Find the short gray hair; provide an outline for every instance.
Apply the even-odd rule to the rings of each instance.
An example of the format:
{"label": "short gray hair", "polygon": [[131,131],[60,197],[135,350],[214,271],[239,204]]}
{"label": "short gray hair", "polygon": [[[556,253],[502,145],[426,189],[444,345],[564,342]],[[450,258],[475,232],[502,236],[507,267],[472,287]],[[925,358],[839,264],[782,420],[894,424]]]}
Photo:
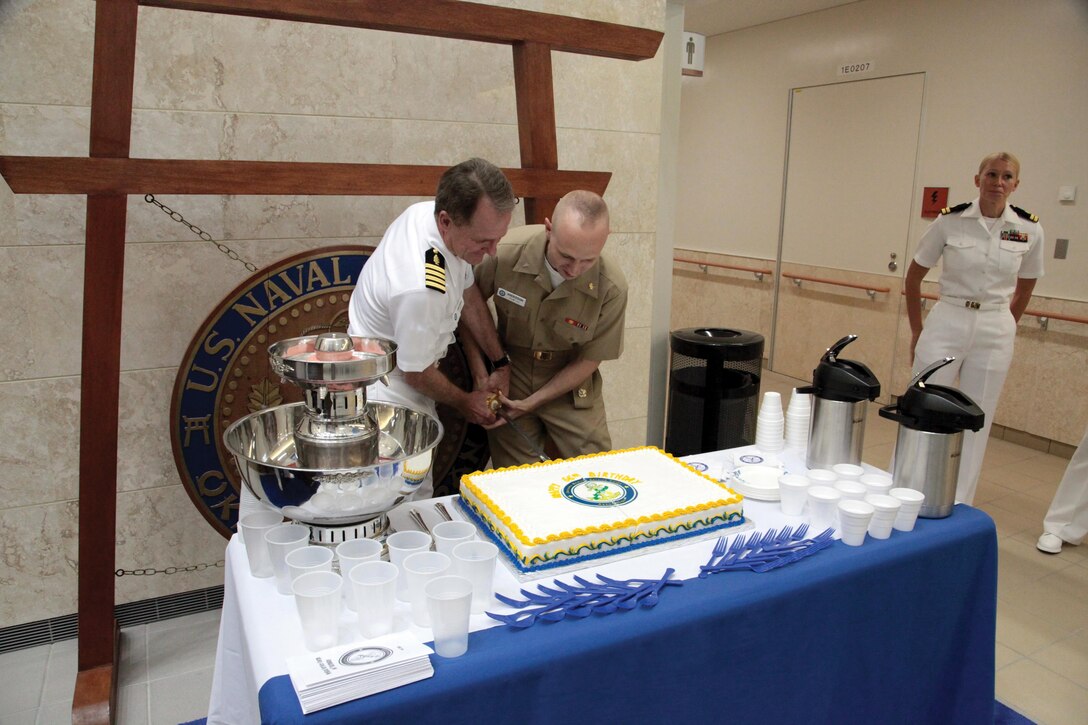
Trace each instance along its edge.
{"label": "short gray hair", "polygon": [[517,201],[510,183],[501,170],[493,164],[481,158],[471,158],[446,170],[441,177],[435,196],[435,214],[445,210],[456,225],[461,226],[468,223],[471,219],[481,198],[488,198],[499,212],[507,212],[513,209]]}

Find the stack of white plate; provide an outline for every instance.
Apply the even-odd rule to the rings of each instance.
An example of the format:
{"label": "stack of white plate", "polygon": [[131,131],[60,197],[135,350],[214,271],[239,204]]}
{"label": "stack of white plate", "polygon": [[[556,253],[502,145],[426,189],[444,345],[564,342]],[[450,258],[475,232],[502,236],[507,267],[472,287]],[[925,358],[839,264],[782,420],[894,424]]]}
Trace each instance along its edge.
{"label": "stack of white plate", "polygon": [[747,498],[762,501],[780,501],[780,494],[778,480],[783,471],[780,467],[761,465],[743,465],[734,470],[726,483],[736,491]]}

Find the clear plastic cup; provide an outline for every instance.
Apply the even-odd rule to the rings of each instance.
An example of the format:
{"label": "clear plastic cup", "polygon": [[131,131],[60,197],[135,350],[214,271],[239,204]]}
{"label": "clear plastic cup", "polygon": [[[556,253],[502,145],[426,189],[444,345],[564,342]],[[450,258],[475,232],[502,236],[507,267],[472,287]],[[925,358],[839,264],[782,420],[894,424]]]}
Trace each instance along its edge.
{"label": "clear plastic cup", "polygon": [[473,613],[482,613],[492,604],[493,581],[498,551],[498,547],[494,543],[483,541],[468,541],[457,544],[452,551],[453,573],[469,580],[473,587],[472,608]]}
{"label": "clear plastic cup", "polygon": [[828,529],[836,529],[838,524],[837,507],[841,499],[841,493],[835,489],[829,486],[810,485],[808,489],[808,507],[810,526],[814,534],[818,534]]}
{"label": "clear plastic cup", "polygon": [[403,575],[403,564],[406,557],[413,553],[430,550],[432,541],[431,536],[425,532],[417,531],[404,531],[391,534],[385,539],[389,552],[389,561],[402,570],[402,576],[398,577],[396,596],[398,600],[408,602],[407,577]]}
{"label": "clear plastic cup", "polygon": [[266,531],[265,538],[275,578],[278,593],[291,596],[291,578],[285,560],[286,555],[292,551],[307,545],[309,540],[310,534],[308,527],[294,524],[281,524]]}
{"label": "clear plastic cup", "polygon": [[377,637],[392,632],[396,597],[396,582],[399,576],[398,567],[388,562],[375,560],[362,562],[352,568],[349,577],[358,616],[358,629],[363,636],[369,638]]}
{"label": "clear plastic cup", "polygon": [[274,575],[267,545],[264,537],[268,530],[283,523],[284,519],[280,512],[264,511],[247,514],[238,521],[238,528],[242,534],[243,543],[245,547],[251,574],[256,577],[266,578]]}
{"label": "clear plastic cup", "polygon": [[870,523],[868,533],[873,539],[889,539],[896,518],[901,507],[900,499],[888,495],[878,494],[868,494],[865,498],[866,502],[872,505],[875,509],[873,517]]}
{"label": "clear plastic cup", "polygon": [[874,506],[864,501],[853,499],[840,500],[838,505],[839,531],[841,540],[846,544],[852,546],[859,546],[863,545],[869,526],[875,511]]}
{"label": "clear plastic cup", "polygon": [[336,645],[338,640],[338,626],[340,613],[342,580],[339,574],[329,571],[313,571],[302,575],[293,581],[292,588],[302,627],[305,646],[312,651],[319,651]]}
{"label": "clear plastic cup", "polygon": [[460,543],[473,540],[476,534],[476,529],[473,524],[463,521],[444,521],[430,528],[435,544],[435,550],[448,556],[452,554],[453,549]]}
{"label": "clear plastic cup", "polygon": [[450,658],[461,656],[467,651],[469,622],[473,588],[469,580],[459,576],[439,576],[426,583],[424,593],[428,614],[434,637],[435,652],[440,656]]}
{"label": "clear plastic cup", "polygon": [[783,474],[778,479],[780,498],[780,506],[783,513],[790,516],[801,516],[808,497],[808,490],[810,483],[807,477],[797,474]]}
{"label": "clear plastic cup", "polygon": [[[354,567],[363,562],[380,560],[383,547],[379,541],[365,538],[361,538],[343,542],[336,547],[335,552],[339,562],[340,574],[346,581],[350,581],[350,573]],[[344,593],[345,602],[351,611],[356,611],[353,589],[351,586],[344,586]]]}
{"label": "clear plastic cup", "polygon": [[889,490],[890,495],[900,500],[901,506],[893,526],[897,530],[906,532],[913,531],[919,511],[925,500],[924,494],[914,489],[900,487]]}
{"label": "clear plastic cup", "polygon": [[284,557],[289,576],[292,582],[304,574],[319,571],[332,571],[333,550],[322,546],[310,545],[293,550]]}
{"label": "clear plastic cup", "polygon": [[412,553],[404,559],[402,570],[407,581],[409,602],[411,606],[412,619],[415,624],[422,627],[427,627],[431,626],[424,590],[425,585],[433,579],[449,573],[451,562],[450,558],[442,553],[425,551]]}

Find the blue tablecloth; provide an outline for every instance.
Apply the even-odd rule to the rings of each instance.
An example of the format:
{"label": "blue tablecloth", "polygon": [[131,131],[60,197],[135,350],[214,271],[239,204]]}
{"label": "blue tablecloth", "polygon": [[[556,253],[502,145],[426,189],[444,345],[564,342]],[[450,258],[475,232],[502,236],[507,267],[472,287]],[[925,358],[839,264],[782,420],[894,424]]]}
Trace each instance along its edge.
{"label": "blue tablecloth", "polygon": [[997,563],[997,544],[994,523],[985,513],[959,504],[948,519],[918,521],[915,531],[851,548],[839,542],[802,562],[763,574],[740,572],[720,574],[665,590],[657,607],[513,630],[505,627],[471,633],[469,654],[457,659],[431,658],[436,672],[432,679],[303,716],[288,676],[273,677],[259,689],[260,709],[264,723],[574,723],[667,720],[685,722],[786,723],[991,723],[993,718]]}

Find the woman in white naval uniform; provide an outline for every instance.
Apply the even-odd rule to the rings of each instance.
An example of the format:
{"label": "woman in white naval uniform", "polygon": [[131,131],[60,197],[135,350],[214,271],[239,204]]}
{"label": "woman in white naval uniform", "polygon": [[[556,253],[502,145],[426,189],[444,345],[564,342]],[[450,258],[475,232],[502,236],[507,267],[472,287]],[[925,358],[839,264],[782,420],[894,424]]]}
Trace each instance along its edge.
{"label": "woman in white naval uniform", "polygon": [[[905,277],[907,312],[912,332],[911,355],[915,375],[932,362],[951,355],[957,360],[941,369],[929,379],[936,384],[954,385],[958,375],[958,387],[981,407],[985,414],[985,426],[978,432],[965,431],[955,500],[969,504],[973,501],[989,432],[1012,357],[1017,323],[1027,306],[1037,279],[1043,275],[1044,231],[1035,216],[1006,202],[1019,183],[1019,162],[1013,155],[1003,152],[985,156],[974,179],[980,194],[974,201],[943,210],[923,236]],[[943,257],[943,267],[939,280],[940,297],[922,326],[920,287],[925,274]]]}

